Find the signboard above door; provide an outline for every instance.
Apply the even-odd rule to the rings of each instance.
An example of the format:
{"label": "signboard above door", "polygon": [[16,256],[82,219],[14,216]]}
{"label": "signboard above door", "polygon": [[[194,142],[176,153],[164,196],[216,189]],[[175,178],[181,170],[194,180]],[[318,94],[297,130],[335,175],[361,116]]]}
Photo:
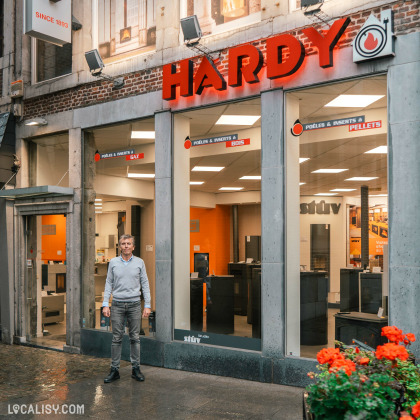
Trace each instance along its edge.
{"label": "signboard above door", "polygon": [[47,0],[24,0],[24,9],[23,20],[24,33],[35,38],[61,46],[67,43],[71,43],[71,1],[65,0],[54,2]]}

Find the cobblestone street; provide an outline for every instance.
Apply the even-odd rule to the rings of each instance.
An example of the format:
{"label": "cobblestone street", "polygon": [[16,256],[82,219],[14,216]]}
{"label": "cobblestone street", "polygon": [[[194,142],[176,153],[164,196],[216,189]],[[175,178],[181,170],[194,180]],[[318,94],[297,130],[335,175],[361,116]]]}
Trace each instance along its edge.
{"label": "cobblestone street", "polygon": [[302,388],[297,388],[235,379],[147,366],[141,366],[147,380],[142,383],[134,381],[131,377],[131,367],[129,363],[122,361],[120,371],[121,379],[111,384],[104,384],[103,379],[109,371],[109,360],[22,346],[0,344],[0,357],[2,361],[2,369],[0,373],[0,418],[45,418],[49,419],[74,417],[68,414],[45,413],[48,407],[55,407],[58,413],[67,406],[76,405],[83,407],[83,414],[74,414],[75,418],[99,418],[103,420],[112,418],[137,419],[140,415],[152,419],[280,419],[301,420],[303,415],[302,404]]}

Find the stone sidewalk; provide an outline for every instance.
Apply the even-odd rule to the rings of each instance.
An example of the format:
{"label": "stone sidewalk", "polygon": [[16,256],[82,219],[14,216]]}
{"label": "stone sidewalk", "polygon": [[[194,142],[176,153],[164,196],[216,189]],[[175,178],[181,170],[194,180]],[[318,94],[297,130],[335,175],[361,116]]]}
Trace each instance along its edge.
{"label": "stone sidewalk", "polygon": [[[143,383],[137,382],[131,378],[131,368],[128,362],[122,362],[120,371],[121,379],[109,384],[104,384],[103,379],[109,371],[109,360],[21,346],[11,346],[0,344],[0,358],[2,365],[0,372],[0,418],[17,418],[28,419],[32,418],[61,419],[67,418],[134,419],[145,417],[152,420],[179,419],[274,419],[303,419],[302,398],[303,389],[195,373],[145,366],[141,366],[147,380]],[[73,412],[77,410],[77,405],[84,414],[55,414],[54,410]]]}

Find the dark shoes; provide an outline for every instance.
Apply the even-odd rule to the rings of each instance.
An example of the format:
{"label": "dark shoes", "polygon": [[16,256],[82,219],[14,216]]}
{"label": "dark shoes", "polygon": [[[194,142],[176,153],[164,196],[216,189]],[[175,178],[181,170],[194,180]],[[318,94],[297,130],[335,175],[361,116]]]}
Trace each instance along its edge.
{"label": "dark shoes", "polygon": [[104,383],[110,383],[118,379],[120,379],[119,370],[116,368],[112,367],[110,372],[108,376],[104,379]]}
{"label": "dark shoes", "polygon": [[144,375],[141,372],[139,367],[137,367],[132,369],[132,378],[136,379],[138,381],[144,381],[145,379]]}

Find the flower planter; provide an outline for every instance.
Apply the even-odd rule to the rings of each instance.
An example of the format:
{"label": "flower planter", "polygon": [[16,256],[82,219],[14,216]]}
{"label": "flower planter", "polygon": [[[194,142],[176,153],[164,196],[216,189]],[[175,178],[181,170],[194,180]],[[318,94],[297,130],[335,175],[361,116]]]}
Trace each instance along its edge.
{"label": "flower planter", "polygon": [[407,349],[415,339],[414,334],[404,334],[397,327],[383,327],[382,333],[390,342],[377,347],[376,351],[370,350],[362,350],[354,346],[348,347],[341,344],[338,348],[322,349],[317,355],[319,373],[309,372],[308,377],[315,379],[315,383],[307,387],[307,391],[303,395],[304,420],[347,418],[348,420],[365,418],[372,419],[400,419],[409,420],[420,419],[420,367],[415,365],[414,359]]}

